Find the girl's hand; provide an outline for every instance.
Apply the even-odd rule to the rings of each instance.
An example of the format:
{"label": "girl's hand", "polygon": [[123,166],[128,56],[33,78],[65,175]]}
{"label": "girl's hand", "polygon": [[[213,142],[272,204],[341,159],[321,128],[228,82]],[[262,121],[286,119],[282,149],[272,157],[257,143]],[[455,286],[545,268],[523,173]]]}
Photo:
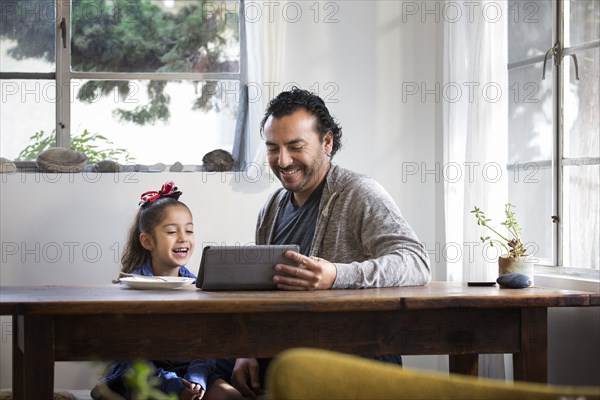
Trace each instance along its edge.
{"label": "girl's hand", "polygon": [[190,382],[185,379],[181,379],[185,386],[185,389],[181,392],[180,396],[180,400],[197,400],[201,399],[204,395],[204,390],[201,385],[196,383]]}

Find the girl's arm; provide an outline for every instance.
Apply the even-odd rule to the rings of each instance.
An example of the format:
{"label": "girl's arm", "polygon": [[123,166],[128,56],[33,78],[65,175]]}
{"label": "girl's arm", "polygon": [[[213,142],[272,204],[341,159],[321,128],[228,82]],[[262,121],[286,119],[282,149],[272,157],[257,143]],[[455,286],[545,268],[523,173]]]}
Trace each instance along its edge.
{"label": "girl's arm", "polygon": [[155,369],[154,375],[160,379],[160,388],[163,392],[168,393],[175,393],[179,396],[182,391],[186,388],[181,378],[177,376],[175,372],[165,370],[161,368]]}
{"label": "girl's arm", "polygon": [[212,363],[208,360],[200,359],[191,361],[186,374],[184,378],[190,382],[198,384],[206,391],[208,378],[214,370]]}

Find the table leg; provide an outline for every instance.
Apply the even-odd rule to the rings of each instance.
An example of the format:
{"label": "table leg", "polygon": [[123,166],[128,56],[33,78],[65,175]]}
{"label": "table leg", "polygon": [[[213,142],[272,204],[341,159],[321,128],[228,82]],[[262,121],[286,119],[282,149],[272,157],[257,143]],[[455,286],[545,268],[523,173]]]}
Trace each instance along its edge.
{"label": "table leg", "polygon": [[37,316],[19,315],[13,317],[13,323],[16,328],[13,337],[13,390],[15,399],[51,399],[53,395],[54,373],[54,321],[52,317],[44,316]]}
{"label": "table leg", "polygon": [[548,378],[548,361],[547,354],[548,348],[547,337],[548,333],[547,324],[547,308],[525,308],[521,310],[521,352],[513,354],[514,380],[547,383]]}
{"label": "table leg", "polygon": [[478,376],[478,362],[479,354],[450,354],[449,357],[449,371],[452,373],[456,373],[466,375]]}

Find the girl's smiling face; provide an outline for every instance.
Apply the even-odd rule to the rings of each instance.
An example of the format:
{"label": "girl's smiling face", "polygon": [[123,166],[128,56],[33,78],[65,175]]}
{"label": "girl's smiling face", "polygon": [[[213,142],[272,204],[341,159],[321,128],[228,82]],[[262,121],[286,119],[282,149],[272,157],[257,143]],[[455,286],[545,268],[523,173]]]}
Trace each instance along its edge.
{"label": "girl's smiling face", "polygon": [[195,243],[194,236],[194,229],[192,215],[186,207],[182,206],[170,206],[165,211],[164,217],[161,221],[153,230],[151,234],[143,233],[139,236],[143,247],[150,251],[152,259],[152,264],[154,275],[166,275],[177,276],[179,271],[179,267],[187,264],[193,252]]}

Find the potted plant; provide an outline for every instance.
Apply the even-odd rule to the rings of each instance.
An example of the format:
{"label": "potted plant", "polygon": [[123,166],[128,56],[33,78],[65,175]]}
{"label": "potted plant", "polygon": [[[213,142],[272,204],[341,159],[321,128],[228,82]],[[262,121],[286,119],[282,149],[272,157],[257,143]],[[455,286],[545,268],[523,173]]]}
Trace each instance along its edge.
{"label": "potted plant", "polygon": [[510,203],[506,203],[504,208],[506,220],[500,223],[505,227],[507,234],[503,234],[498,230],[490,225],[491,219],[487,218],[485,214],[482,210],[475,206],[471,213],[475,214],[477,221],[477,225],[485,227],[493,232],[496,236],[495,238],[488,236],[480,236],[482,243],[488,242],[492,248],[496,243],[506,252],[498,258],[499,270],[499,276],[511,273],[521,273],[529,276],[533,285],[533,271],[534,263],[526,255],[526,249],[521,239],[521,228],[518,223],[513,209],[515,206]]}

